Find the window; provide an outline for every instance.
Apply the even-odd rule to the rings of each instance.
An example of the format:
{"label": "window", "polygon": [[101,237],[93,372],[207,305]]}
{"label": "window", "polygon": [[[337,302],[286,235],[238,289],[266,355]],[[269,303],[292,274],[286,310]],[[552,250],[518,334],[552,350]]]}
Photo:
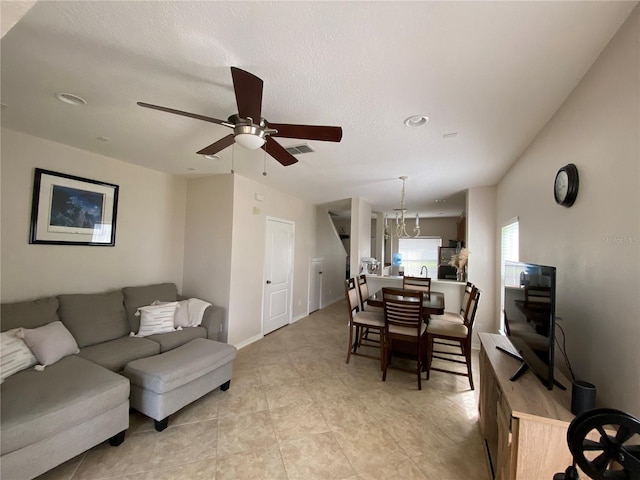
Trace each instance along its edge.
{"label": "window", "polygon": [[[505,309],[505,299],[504,297],[505,285],[511,286],[515,286],[519,285],[520,269],[515,265],[510,265],[509,262],[519,262],[519,222],[517,218],[510,220],[502,227],[501,234],[501,287],[500,291],[501,299],[501,310]],[[506,334],[506,330],[504,326],[504,317],[501,316],[501,324],[500,328],[502,332]]]}
{"label": "window", "polygon": [[402,264],[404,267],[404,275],[409,276],[420,276],[420,271],[422,266],[426,266],[430,277],[437,277],[438,257],[438,248],[442,243],[441,237],[425,237],[423,238],[403,238],[399,239],[399,252],[402,256]]}
{"label": "window", "polygon": [[502,261],[502,273],[503,285],[518,285],[520,272],[515,266],[507,265],[507,262],[519,262],[519,225],[517,217],[516,219],[512,220],[506,225],[502,227],[501,243]]}

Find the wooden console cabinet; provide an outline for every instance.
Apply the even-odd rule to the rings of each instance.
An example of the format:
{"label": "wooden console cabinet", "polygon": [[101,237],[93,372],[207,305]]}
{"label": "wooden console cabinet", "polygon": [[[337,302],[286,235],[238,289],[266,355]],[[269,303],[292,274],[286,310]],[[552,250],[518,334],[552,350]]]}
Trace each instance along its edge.
{"label": "wooden console cabinet", "polygon": [[479,405],[480,423],[496,480],[551,480],[555,473],[564,471],[573,461],[567,445],[566,435],[569,424],[574,417],[570,410],[570,382],[558,372],[556,378],[568,389],[564,391],[556,387],[550,391],[542,384],[532,371],[528,371],[514,383],[509,380],[521,363],[495,348],[499,345],[508,348],[508,340],[499,334],[479,333],[481,348],[479,359],[480,377],[480,392]]}

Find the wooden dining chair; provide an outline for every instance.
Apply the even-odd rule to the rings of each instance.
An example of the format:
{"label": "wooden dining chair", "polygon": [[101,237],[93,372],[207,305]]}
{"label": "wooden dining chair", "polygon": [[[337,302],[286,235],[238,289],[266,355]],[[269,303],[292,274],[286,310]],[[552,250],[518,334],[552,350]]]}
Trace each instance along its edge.
{"label": "wooden dining chair", "polygon": [[403,289],[408,290],[422,291],[426,293],[430,293],[431,287],[431,278],[427,277],[421,277],[403,276]]}
{"label": "wooden dining chair", "polygon": [[361,346],[362,336],[365,329],[376,331],[381,339],[385,328],[384,315],[381,311],[376,312],[370,311],[362,311],[359,302],[355,278],[350,278],[345,281],[345,294],[349,311],[349,343],[346,363],[349,363],[351,355],[361,356],[380,360],[382,369],[384,348],[383,350],[383,341],[379,341],[379,357],[359,352],[357,348]]}
{"label": "wooden dining chair", "polygon": [[[357,283],[360,302],[360,307],[361,311],[369,311],[376,312],[380,314],[384,314],[383,308],[381,307],[369,305],[368,300],[370,295],[366,275],[363,274],[357,277]],[[371,329],[365,328],[361,336],[360,341],[370,342],[371,344],[376,345],[381,341],[381,331],[376,329]],[[369,334],[377,334],[377,338],[372,338]]]}
{"label": "wooden dining chair", "polygon": [[395,343],[405,343],[414,345],[416,356],[416,371],[392,366],[393,368],[418,374],[418,389],[421,390],[421,377],[425,354],[426,324],[422,321],[423,313],[422,305],[424,292],[389,288],[383,288],[384,320],[385,325],[383,342],[384,346],[383,367],[383,381],[386,380],[387,371],[390,366]]}
{"label": "wooden dining chair", "polygon": [[459,310],[457,311],[446,311],[441,315],[431,315],[430,318],[438,320],[444,320],[453,322],[459,324],[463,324],[469,308],[470,308],[471,293],[472,293],[474,286],[471,282],[467,282],[464,290]]}
{"label": "wooden dining chair", "polygon": [[[472,331],[481,291],[474,286],[470,295],[470,304],[462,324],[446,320],[439,320],[433,316],[429,323],[426,334],[427,351],[426,370],[426,378],[429,379],[431,370],[449,373],[468,377],[471,389],[474,390],[472,371],[471,354]],[[467,365],[467,373],[458,371],[432,367],[433,358]],[[437,345],[448,350],[435,350]],[[460,353],[451,349],[460,348]],[[465,360],[458,360],[461,355]]]}
{"label": "wooden dining chair", "polygon": [[360,306],[362,311],[368,311],[366,310],[376,311],[382,313],[383,309],[380,307],[372,306],[368,304],[368,299],[370,295],[366,276],[367,275],[363,274],[357,277],[357,283],[360,301]]}

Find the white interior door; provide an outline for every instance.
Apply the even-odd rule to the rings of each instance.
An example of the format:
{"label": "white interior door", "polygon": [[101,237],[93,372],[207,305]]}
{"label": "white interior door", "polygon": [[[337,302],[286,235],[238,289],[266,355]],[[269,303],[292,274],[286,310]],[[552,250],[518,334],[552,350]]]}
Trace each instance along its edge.
{"label": "white interior door", "polygon": [[309,313],[313,312],[321,308],[320,304],[322,291],[322,261],[318,259],[311,260],[310,277],[309,306]]}
{"label": "white interior door", "polygon": [[266,248],[264,272],[263,313],[263,334],[266,334],[290,323],[292,319],[292,293],[294,230],[293,223],[272,219],[267,219],[266,226]]}

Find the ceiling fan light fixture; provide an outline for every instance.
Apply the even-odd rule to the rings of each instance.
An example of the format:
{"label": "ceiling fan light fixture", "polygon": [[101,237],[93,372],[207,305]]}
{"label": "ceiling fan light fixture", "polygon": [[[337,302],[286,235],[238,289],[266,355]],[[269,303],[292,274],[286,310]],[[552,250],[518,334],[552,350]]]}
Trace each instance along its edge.
{"label": "ceiling fan light fixture", "polygon": [[418,127],[424,125],[429,121],[429,117],[422,115],[414,115],[409,117],[408,117],[404,120],[404,124],[407,126],[412,127]]}
{"label": "ceiling fan light fixture", "polygon": [[235,142],[246,148],[254,150],[260,148],[265,142],[265,130],[253,124],[251,125],[239,125],[234,128],[234,138]]}

